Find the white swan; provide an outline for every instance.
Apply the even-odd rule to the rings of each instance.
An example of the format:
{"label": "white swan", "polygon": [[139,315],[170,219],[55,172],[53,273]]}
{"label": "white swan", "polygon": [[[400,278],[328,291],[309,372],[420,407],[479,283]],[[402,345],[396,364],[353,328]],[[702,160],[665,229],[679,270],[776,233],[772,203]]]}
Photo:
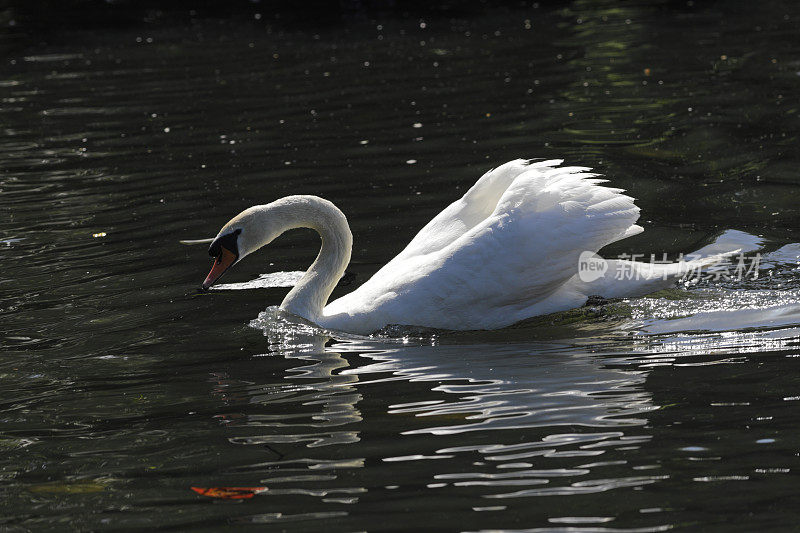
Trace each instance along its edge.
{"label": "white swan", "polygon": [[[612,260],[604,276],[590,282],[583,282],[577,274],[579,258],[584,251],[594,253],[611,243],[644,231],[636,224],[640,209],[619,189],[599,185],[605,182],[583,167],[559,167],[563,160],[538,161],[514,160],[484,174],[470,190],[429,222],[405,249],[356,290],[326,305],[328,299],[350,260],[353,239],[345,215],[329,201],[315,196],[289,196],[265,205],[250,207],[229,221],[212,240],[209,252],[216,260],[202,287],[206,289],[234,264],[292,228],[311,228],[320,233],[322,244],[316,260],[283,300],[281,309],[329,329],[355,333],[371,333],[391,323],[457,330],[501,328],[537,315],[562,311],[583,305],[591,294],[608,298],[641,296],[667,286],[692,269],[717,262],[720,256],[694,261],[658,265]],[[621,267],[634,276],[618,276]]]}

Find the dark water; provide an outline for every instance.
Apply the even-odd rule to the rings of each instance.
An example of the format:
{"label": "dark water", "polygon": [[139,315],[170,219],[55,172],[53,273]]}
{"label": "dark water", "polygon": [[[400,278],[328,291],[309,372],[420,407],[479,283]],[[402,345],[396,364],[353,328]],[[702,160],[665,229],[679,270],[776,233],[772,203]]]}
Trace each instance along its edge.
{"label": "dark water", "polygon": [[[798,130],[800,126],[800,10],[792,3],[613,3],[577,1],[565,7],[490,11],[461,18],[369,15],[309,31],[276,23],[204,20],[181,28],[152,25],[129,30],[73,32],[16,45],[0,69],[0,244],[1,251],[0,502],[3,530],[261,529],[299,531],[428,530],[659,531],[671,528],[734,531],[794,529],[800,521],[800,316]],[[637,300],[575,320],[554,319],[496,332],[361,339],[326,333],[259,313],[280,302],[287,288],[196,292],[210,265],[204,249],[180,247],[178,239],[209,237],[238,210],[291,193],[322,194],[347,213],[355,236],[353,282],[334,295],[351,290],[400,250],[419,228],[489,168],[516,157],[558,157],[596,168],[638,199],[646,231],[607,253],[690,252],[720,237],[767,256],[758,280],[712,283],[673,296]],[[267,272],[304,270],[316,252],[317,238],[294,231],[240,265],[225,281],[244,282]]]}

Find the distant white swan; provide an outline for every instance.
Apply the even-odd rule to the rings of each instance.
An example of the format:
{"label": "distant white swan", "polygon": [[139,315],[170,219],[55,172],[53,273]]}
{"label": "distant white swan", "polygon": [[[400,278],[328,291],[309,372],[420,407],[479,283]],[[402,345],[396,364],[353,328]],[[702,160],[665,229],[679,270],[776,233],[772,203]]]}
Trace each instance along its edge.
{"label": "distant white swan", "polygon": [[327,300],[350,261],[353,240],[345,215],[330,202],[316,196],[296,195],[246,209],[227,223],[214,239],[193,242],[211,242],[209,253],[216,260],[202,287],[206,289],[234,264],[292,228],[311,228],[320,233],[322,244],[316,260],[283,300],[281,309],[329,329],[355,333],[370,333],[390,324],[411,325],[456,330],[501,328],[534,316],[566,310],[583,305],[591,295],[609,298],[641,296],[665,287],[690,270],[716,262],[720,256],[695,261],[661,264],[609,260],[606,274],[588,283],[578,275],[579,258],[584,251],[593,254],[606,245],[644,231],[636,224],[640,210],[622,190],[599,185],[605,182],[583,167],[559,167],[563,160],[538,161],[514,160],[484,174],[474,186],[422,228],[405,249],[356,290],[328,304]]}

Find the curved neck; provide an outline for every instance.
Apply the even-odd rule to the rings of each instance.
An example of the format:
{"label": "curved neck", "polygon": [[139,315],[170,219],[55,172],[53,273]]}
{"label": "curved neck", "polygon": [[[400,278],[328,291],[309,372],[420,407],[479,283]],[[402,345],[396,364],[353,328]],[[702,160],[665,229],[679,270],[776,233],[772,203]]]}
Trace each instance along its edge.
{"label": "curved neck", "polygon": [[281,221],[278,233],[295,228],[310,228],[316,230],[321,238],[321,247],[318,255],[305,274],[286,296],[280,306],[281,309],[315,322],[321,315],[330,295],[343,274],[350,260],[352,248],[352,236],[345,215],[329,201],[315,196],[298,195],[284,198],[270,205],[271,209],[270,218]]}

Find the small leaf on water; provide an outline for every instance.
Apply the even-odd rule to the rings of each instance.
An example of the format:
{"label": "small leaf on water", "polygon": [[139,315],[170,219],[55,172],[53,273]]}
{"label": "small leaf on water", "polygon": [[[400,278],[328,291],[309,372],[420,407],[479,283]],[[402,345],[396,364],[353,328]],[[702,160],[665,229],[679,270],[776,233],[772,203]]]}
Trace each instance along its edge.
{"label": "small leaf on water", "polygon": [[193,491],[204,496],[225,499],[247,499],[251,498],[256,494],[267,491],[268,487],[212,487],[208,488],[196,487],[190,487]]}

